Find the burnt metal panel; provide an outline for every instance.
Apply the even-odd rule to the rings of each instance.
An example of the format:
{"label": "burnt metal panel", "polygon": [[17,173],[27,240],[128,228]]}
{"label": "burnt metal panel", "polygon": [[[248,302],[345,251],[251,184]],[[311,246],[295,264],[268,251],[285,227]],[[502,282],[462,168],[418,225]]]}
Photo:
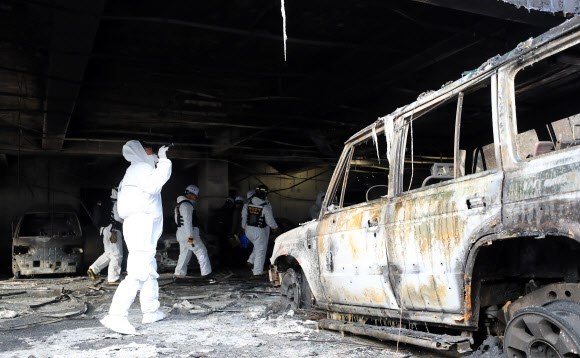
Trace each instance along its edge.
{"label": "burnt metal panel", "polygon": [[[501,202],[502,172],[489,171],[411,191],[397,198],[389,207],[389,221],[387,230],[390,273],[394,291],[405,309],[448,312],[460,314],[465,309],[464,294],[464,263],[474,240],[499,229]],[[469,206],[472,201],[481,201],[482,205]]]}
{"label": "burnt metal panel", "polygon": [[318,238],[319,260],[327,263],[321,266],[321,280],[328,297],[328,303],[336,303],[370,307],[391,308],[396,309],[398,305],[387,278],[388,263],[385,230],[386,199],[381,199],[369,204],[356,205],[324,216],[319,227]]}

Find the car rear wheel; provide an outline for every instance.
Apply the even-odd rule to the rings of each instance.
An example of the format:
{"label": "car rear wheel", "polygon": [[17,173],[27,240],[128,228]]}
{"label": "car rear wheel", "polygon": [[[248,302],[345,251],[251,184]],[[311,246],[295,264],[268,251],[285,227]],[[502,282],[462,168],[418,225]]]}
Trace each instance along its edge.
{"label": "car rear wheel", "polygon": [[580,358],[580,305],[572,302],[566,302],[542,307],[530,306],[517,311],[506,327],[504,347],[509,358]]}
{"label": "car rear wheel", "polygon": [[292,310],[303,308],[307,308],[311,306],[312,296],[309,286],[302,272],[299,268],[295,269],[289,268],[283,275],[281,282],[281,301],[283,309]]}

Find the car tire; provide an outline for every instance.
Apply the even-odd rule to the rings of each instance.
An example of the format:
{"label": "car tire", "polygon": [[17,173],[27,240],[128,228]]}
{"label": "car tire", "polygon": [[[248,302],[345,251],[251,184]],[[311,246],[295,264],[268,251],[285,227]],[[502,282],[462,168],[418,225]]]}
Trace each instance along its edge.
{"label": "car tire", "polygon": [[282,308],[286,310],[294,310],[312,307],[312,294],[307,281],[304,276],[303,271],[299,268],[290,268],[285,272],[283,274],[281,284],[281,298]]}
{"label": "car tire", "polygon": [[504,340],[504,349],[509,357],[517,358],[534,357],[575,357],[580,349],[580,306],[573,302],[555,302],[544,307],[530,306],[518,310],[507,325]]}

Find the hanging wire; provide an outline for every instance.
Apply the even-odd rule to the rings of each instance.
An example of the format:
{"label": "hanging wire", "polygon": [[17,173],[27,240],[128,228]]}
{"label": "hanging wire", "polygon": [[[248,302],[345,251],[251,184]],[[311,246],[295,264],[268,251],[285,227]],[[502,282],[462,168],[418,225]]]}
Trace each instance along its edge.
{"label": "hanging wire", "polygon": [[286,20],[285,5],[284,0],[281,0],[281,11],[283,22],[283,32],[284,52],[284,58],[285,62],[287,60],[286,53],[286,44],[287,40],[286,29]]}

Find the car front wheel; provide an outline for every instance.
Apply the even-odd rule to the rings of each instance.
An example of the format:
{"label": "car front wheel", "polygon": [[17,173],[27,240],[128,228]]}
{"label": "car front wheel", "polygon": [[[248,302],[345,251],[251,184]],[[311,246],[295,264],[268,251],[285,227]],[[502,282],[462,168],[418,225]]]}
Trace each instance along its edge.
{"label": "car front wheel", "polygon": [[309,308],[312,303],[312,295],[308,283],[304,277],[302,271],[298,268],[295,269],[289,268],[283,275],[281,282],[281,298],[282,308],[288,310],[294,310],[302,308]]}

